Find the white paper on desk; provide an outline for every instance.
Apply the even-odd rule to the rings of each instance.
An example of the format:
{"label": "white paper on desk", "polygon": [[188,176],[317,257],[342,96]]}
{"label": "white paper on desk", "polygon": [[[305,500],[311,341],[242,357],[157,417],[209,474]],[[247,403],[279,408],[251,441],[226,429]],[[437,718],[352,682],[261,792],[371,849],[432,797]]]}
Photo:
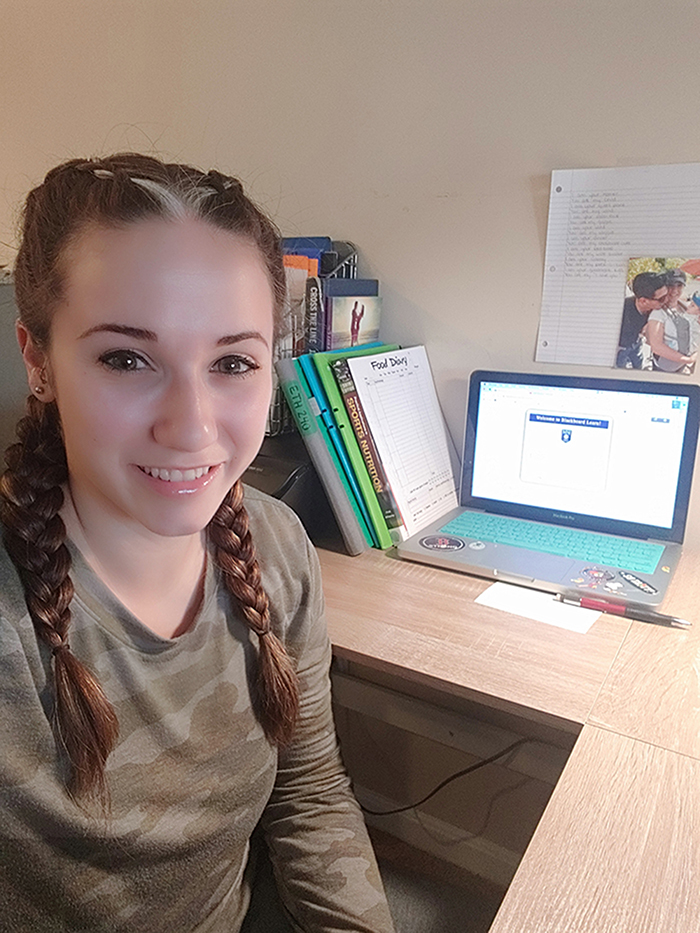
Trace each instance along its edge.
{"label": "white paper on desk", "polygon": [[554,598],[553,594],[499,582],[491,585],[477,598],[475,602],[510,613],[583,634],[587,633],[594,622],[601,615],[598,611],[562,603]]}
{"label": "white paper on desk", "polygon": [[450,440],[439,404],[425,347],[419,346],[368,356],[350,357],[348,363],[365,416],[390,486],[400,510],[407,536],[414,534],[458,505],[455,480],[449,450]]}
{"label": "white paper on desk", "polygon": [[614,366],[621,324],[628,260],[634,257],[696,257],[700,240],[700,163],[597,169],[562,170],[552,172],[541,317],[535,357],[537,361]]}

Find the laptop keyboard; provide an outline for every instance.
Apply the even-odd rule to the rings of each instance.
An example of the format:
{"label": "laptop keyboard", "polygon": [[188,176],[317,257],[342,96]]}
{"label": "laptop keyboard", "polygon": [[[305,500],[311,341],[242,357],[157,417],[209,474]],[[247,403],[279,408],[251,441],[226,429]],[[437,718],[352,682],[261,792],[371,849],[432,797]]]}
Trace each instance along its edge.
{"label": "laptop keyboard", "polygon": [[663,545],[612,536],[560,526],[543,524],[496,515],[474,512],[465,512],[440,529],[441,533],[476,539],[487,542],[526,548],[578,560],[649,574],[654,572],[664,550]]}

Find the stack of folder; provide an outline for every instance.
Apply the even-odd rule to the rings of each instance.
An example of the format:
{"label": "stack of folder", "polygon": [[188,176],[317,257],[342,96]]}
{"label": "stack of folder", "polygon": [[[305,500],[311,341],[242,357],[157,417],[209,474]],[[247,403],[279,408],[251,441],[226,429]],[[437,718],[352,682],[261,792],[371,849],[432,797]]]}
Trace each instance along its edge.
{"label": "stack of folder", "polygon": [[[411,485],[421,488],[421,509],[446,511],[457,503],[446,429],[438,407],[424,348],[400,351],[397,345],[373,344],[366,346],[281,359],[276,364],[280,384],[315,468],[324,487],[349,554],[358,554],[369,547],[388,548],[406,538],[416,530],[416,515],[411,504],[416,500]],[[351,370],[365,356],[369,367],[377,367],[377,381],[386,383],[377,395],[380,404],[395,397],[392,383],[401,380],[400,397],[406,400],[405,411],[395,413],[395,433],[374,407],[370,411],[363,403]],[[393,453],[402,442],[407,418],[411,425],[411,455],[431,448],[425,459],[430,476],[426,484],[423,478],[407,477],[400,451]],[[422,394],[415,403],[432,402],[429,432],[424,437],[420,425],[414,423],[414,401],[409,398],[414,384]],[[429,390],[425,391],[425,381],[419,382],[418,372],[429,380]],[[445,441],[435,445],[436,430]],[[440,458],[440,469],[434,470],[435,456]],[[435,479],[441,469],[443,477]]]}
{"label": "stack of folder", "polygon": [[394,544],[382,513],[353,430],[347,419],[345,406],[330,365],[334,358],[349,353],[378,352],[377,345],[345,351],[311,354],[280,360],[275,364],[281,386],[311,459],[325,489],[349,554],[358,554],[371,546],[386,548]]}

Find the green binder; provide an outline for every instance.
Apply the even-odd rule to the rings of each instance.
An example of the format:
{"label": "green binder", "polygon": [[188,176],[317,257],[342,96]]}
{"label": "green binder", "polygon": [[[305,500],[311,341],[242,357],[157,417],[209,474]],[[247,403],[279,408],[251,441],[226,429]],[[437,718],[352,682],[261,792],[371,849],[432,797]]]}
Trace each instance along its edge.
{"label": "green binder", "polygon": [[376,532],[380,547],[386,549],[399,542],[393,539],[384,517],[382,507],[378,499],[368,472],[353,429],[348,419],[347,412],[342,396],[331,367],[331,363],[340,356],[349,357],[375,355],[397,349],[397,344],[360,347],[342,350],[312,354],[312,358],[326,393],[332,414],[344,443]]}

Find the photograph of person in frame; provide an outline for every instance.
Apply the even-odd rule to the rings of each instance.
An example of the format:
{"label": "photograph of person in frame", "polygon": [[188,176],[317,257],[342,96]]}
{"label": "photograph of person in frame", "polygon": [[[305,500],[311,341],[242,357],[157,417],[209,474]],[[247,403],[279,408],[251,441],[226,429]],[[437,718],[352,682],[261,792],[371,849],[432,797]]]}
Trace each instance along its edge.
{"label": "photograph of person in frame", "polygon": [[700,344],[700,302],[695,302],[695,296],[700,294],[698,279],[700,275],[700,260],[675,257],[634,257],[629,260],[616,363],[617,368],[689,374],[694,371],[697,351]]}

